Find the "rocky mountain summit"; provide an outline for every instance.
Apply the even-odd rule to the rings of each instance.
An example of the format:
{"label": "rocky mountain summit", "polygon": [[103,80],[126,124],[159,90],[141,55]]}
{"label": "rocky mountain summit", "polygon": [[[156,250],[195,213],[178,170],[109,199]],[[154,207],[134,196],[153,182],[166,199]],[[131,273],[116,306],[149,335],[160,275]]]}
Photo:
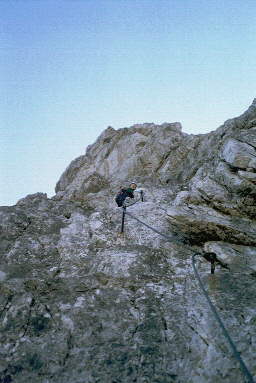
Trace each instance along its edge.
{"label": "rocky mountain summit", "polygon": [[[209,263],[198,255],[198,268],[204,284],[250,371],[256,378],[256,284],[256,98],[247,111],[239,117],[228,120],[214,132],[202,135],[190,135],[183,133],[180,123],[140,124],[118,130],[108,127],[93,144],[88,147],[85,154],[72,161],[57,183],[55,196],[51,199],[42,193],[30,195],[20,200],[13,206],[0,208],[0,241],[1,338],[0,383],[173,383],[239,383],[245,380],[198,285],[192,269],[191,256],[196,253],[214,252],[219,260],[228,265],[229,269],[218,267],[212,276],[209,271]],[[130,217],[126,217],[124,236],[120,235],[121,211],[116,206],[113,198],[120,186],[125,186],[134,181],[144,189],[145,200],[127,208],[134,216],[173,239],[168,241]]]}

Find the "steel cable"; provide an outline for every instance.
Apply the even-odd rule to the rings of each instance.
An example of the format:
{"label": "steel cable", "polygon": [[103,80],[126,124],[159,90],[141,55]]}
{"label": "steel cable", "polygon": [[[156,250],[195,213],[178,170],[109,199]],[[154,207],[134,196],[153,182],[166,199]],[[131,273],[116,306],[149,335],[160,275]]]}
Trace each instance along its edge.
{"label": "steel cable", "polygon": [[[246,366],[229,334],[224,325],[215,307],[211,301],[209,296],[207,292],[204,287],[198,272],[195,265],[195,256],[199,254],[192,254],[192,264],[195,275],[198,280],[201,289],[216,319],[223,332],[223,333],[229,344],[232,350],[234,357],[236,358],[240,365],[241,370],[246,378],[247,383],[255,383],[252,375]],[[171,242],[175,242],[180,244],[180,242],[169,236],[161,232],[149,225],[139,219],[124,209],[124,214],[128,215],[143,225],[166,239]]]}
{"label": "steel cable", "polygon": [[125,215],[126,214],[130,216],[134,219],[140,223],[153,231],[158,234],[165,238],[169,241],[173,241],[174,240],[173,238],[168,236],[168,235],[162,233],[156,229],[147,224],[136,217],[130,213],[126,211]]}
{"label": "steel cable", "polygon": [[[126,214],[128,215],[137,221],[141,224],[150,229],[156,233],[160,235],[170,242],[174,242],[180,245],[181,243],[182,242],[178,240],[163,233],[162,233],[153,227],[147,224],[136,217],[130,213],[126,211],[125,212],[125,216]],[[191,251],[191,247],[190,249],[188,245],[183,244],[187,249]]]}
{"label": "steel cable", "polygon": [[253,377],[252,375],[246,366],[229,334],[224,325],[208,294],[206,290],[205,289],[195,265],[195,256],[198,254],[193,254],[192,259],[192,264],[195,275],[197,278],[201,289],[218,323],[222,330],[225,337],[230,345],[231,348],[234,356],[238,361],[241,369],[246,378],[248,383],[254,383]]}

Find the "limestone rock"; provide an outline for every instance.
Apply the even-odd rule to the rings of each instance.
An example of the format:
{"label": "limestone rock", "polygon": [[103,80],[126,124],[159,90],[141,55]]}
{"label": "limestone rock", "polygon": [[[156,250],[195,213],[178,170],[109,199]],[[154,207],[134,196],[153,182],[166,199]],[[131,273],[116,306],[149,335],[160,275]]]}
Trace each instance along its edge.
{"label": "limestone rock", "polygon": [[[198,136],[183,134],[180,123],[140,124],[118,130],[108,127],[83,155],[72,161],[56,185],[56,195],[50,199],[43,193],[32,194],[22,199],[14,206],[0,208],[0,266],[1,342],[0,383],[107,383],[111,382],[164,383],[226,383],[243,382],[243,377],[200,290],[192,270],[191,255],[197,252],[197,265],[204,284],[249,369],[256,376],[255,354],[256,350],[255,335],[256,296],[255,283],[256,205],[255,164],[256,98],[250,108],[239,117],[227,121],[214,132]],[[163,233],[164,237],[127,215],[125,219],[125,233],[120,233],[122,209],[115,207],[114,196],[118,189],[133,180],[145,190],[145,200],[129,207],[129,212],[142,221]],[[220,260],[230,265],[230,271],[218,268],[213,276],[209,273],[209,264],[199,255],[204,251],[214,251]]]}
{"label": "limestone rock", "polygon": [[[246,130],[243,130],[238,133],[235,135],[234,136],[237,140],[245,143],[255,148],[256,148],[256,128],[249,128],[249,125]],[[256,119],[254,122],[256,127]]]}
{"label": "limestone rock", "polygon": [[171,223],[178,225],[180,229],[186,233],[189,233],[195,241],[201,243],[211,238],[235,241],[233,243],[256,245],[256,223],[252,223],[249,219],[233,217],[219,213],[214,209],[204,206],[188,205],[186,206],[172,207],[167,210],[167,217]]}
{"label": "limestone rock", "polygon": [[256,159],[256,150],[252,147],[246,143],[240,142],[234,139],[229,139],[224,145],[222,153],[223,159],[232,166],[237,168],[246,169],[251,161]]}
{"label": "limestone rock", "polygon": [[174,153],[178,150],[182,137],[186,135],[181,132],[181,125],[178,123],[169,124],[165,123],[159,126],[152,124],[139,124],[132,127],[116,130],[110,127],[103,132],[94,144],[88,147],[85,155],[74,160],[62,175],[56,186],[56,192],[64,192],[59,196],[63,199],[81,199],[81,195],[88,192],[83,186],[88,183],[90,178],[93,175],[101,178],[104,184],[110,183],[115,188],[134,179],[144,181],[153,177],[155,172],[159,170],[165,163],[169,154]]}
{"label": "limestone rock", "polygon": [[245,178],[245,179],[254,183],[256,183],[256,173],[247,171],[238,171],[238,175],[243,178]]}
{"label": "limestone rock", "polygon": [[226,242],[218,241],[220,242],[205,242],[204,249],[208,252],[214,252],[220,260],[227,264],[231,270],[242,273],[247,272],[251,273],[256,271],[256,247],[244,246]]}

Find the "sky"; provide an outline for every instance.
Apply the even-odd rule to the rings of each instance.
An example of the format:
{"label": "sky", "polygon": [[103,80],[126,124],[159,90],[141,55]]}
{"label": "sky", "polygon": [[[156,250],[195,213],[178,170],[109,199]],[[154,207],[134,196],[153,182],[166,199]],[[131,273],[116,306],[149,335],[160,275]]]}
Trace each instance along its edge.
{"label": "sky", "polygon": [[256,71],[256,0],[47,0],[0,0],[0,127],[0,205],[12,205],[28,194],[43,192],[53,197],[55,184],[71,161],[84,153],[87,146],[93,143],[101,132],[109,126],[119,129],[138,123],[151,122],[157,123],[181,121],[184,133],[206,133],[215,129],[228,119],[239,115],[247,109],[255,97]]}

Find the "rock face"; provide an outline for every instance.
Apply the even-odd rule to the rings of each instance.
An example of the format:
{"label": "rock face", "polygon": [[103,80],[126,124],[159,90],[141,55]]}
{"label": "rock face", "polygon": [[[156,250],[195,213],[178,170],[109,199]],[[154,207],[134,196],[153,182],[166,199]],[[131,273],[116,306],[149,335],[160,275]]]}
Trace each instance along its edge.
{"label": "rock face", "polygon": [[[119,383],[219,383],[243,382],[243,376],[197,284],[191,264],[191,257],[193,253],[214,252],[220,260],[229,265],[229,270],[217,268],[214,275],[209,274],[209,264],[198,255],[198,266],[203,282],[250,371],[256,376],[255,354],[256,350],[256,290],[255,286],[256,268],[256,100],[242,116],[227,121],[215,131],[208,134],[195,136],[182,133],[180,123],[144,124],[116,130],[110,127],[104,131],[95,143],[87,148],[86,153],[73,161],[65,171],[56,185],[56,195],[49,200],[43,192],[27,196],[13,206],[0,208],[1,225],[0,238],[1,342],[0,383]],[[115,205],[113,198],[118,188],[132,181],[145,189],[145,200],[130,207],[129,212],[174,240],[168,241],[127,215],[124,235],[120,235],[121,212]]]}

